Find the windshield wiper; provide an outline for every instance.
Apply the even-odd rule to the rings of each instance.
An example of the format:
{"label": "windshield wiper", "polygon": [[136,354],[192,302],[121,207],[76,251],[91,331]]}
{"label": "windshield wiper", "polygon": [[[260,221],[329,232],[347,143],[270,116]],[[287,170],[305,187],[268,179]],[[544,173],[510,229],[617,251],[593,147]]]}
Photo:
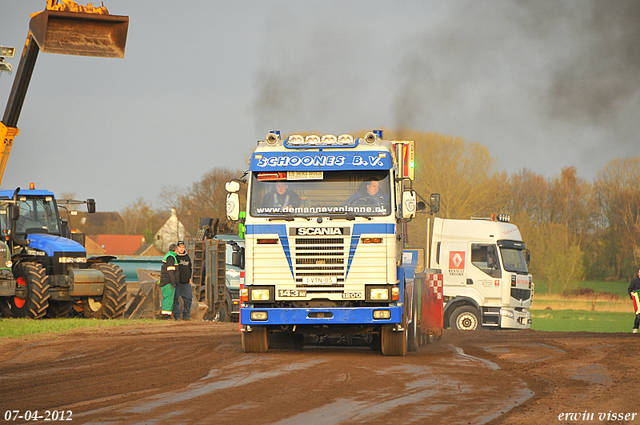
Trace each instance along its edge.
{"label": "windshield wiper", "polygon": [[276,221],[280,220],[289,221],[294,221],[294,218],[300,218],[304,219],[308,221],[312,219],[310,217],[295,215],[288,213],[270,213],[273,214],[279,214],[283,216],[281,217],[269,217],[268,220],[271,221]]}
{"label": "windshield wiper", "polygon": [[329,220],[334,220],[341,219],[351,221],[355,220],[356,216],[354,215],[349,214],[345,214],[343,215],[333,215],[328,217]]}

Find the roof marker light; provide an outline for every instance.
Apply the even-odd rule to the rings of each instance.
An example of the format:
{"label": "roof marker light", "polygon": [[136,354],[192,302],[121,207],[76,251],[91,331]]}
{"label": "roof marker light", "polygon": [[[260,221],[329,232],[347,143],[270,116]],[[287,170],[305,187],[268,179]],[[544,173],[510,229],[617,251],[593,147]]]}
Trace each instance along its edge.
{"label": "roof marker light", "polygon": [[320,144],[321,139],[320,138],[318,135],[310,135],[305,138],[305,140],[306,144],[311,145],[316,145]]}
{"label": "roof marker light", "polygon": [[343,145],[349,145],[354,143],[354,139],[352,135],[348,134],[341,134],[337,139],[337,143]]}
{"label": "roof marker light", "polygon": [[337,143],[337,138],[336,136],[331,134],[327,134],[327,135],[322,136],[321,141],[322,144],[329,145],[333,145]]}
{"label": "roof marker light", "polygon": [[300,145],[304,144],[304,137],[301,135],[290,135],[288,139],[288,143],[291,145]]}

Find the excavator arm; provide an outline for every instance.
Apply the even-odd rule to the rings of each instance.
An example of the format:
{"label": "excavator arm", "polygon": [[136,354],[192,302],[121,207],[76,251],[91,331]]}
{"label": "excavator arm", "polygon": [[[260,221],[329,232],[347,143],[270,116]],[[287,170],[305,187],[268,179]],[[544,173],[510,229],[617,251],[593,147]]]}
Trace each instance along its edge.
{"label": "excavator arm", "polygon": [[14,139],[19,133],[17,123],[39,52],[99,57],[123,58],[124,54],[129,21],[129,16],[110,15],[105,7],[95,7],[90,3],[86,7],[69,0],[47,0],[46,10],[33,14],[29,24],[29,30],[23,51],[0,127],[0,139],[3,143],[0,161],[0,185],[2,180]]}

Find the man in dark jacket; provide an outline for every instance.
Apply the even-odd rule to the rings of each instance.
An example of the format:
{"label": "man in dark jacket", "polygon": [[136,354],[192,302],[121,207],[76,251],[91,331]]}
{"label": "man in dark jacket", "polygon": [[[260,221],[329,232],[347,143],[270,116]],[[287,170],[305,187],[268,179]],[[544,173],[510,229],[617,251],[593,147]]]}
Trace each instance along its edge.
{"label": "man in dark jacket", "polygon": [[[190,283],[191,281],[192,266],[190,258],[186,252],[186,247],[184,241],[179,241],[177,245],[177,261],[179,273],[178,284],[176,288],[173,307],[173,315],[175,320],[180,320],[180,318],[187,321],[190,320],[192,299],[192,291]],[[183,304],[182,315],[180,309],[180,298],[182,296]]]}
{"label": "man in dark jacket", "polygon": [[631,281],[628,290],[630,296],[634,303],[634,307],[636,315],[633,328],[633,333],[637,333],[640,326],[640,269],[637,274]]}
{"label": "man in dark jacket", "polygon": [[171,244],[169,247],[169,251],[162,260],[161,273],[161,277],[159,283],[163,295],[162,308],[162,319],[170,319],[172,314],[172,310],[174,302],[175,290],[178,283],[178,263],[175,252],[176,248],[176,244]]}

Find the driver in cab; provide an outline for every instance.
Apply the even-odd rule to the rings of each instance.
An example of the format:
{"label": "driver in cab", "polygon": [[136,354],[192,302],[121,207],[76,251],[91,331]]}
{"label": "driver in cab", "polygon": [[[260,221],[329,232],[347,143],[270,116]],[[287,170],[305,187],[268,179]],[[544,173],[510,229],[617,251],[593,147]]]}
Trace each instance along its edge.
{"label": "driver in cab", "polygon": [[389,199],[388,195],[380,190],[380,181],[374,178],[370,178],[362,182],[362,183],[358,191],[353,194],[347,201],[347,205],[356,206],[366,206],[385,207],[388,205]]}
{"label": "driver in cab", "polygon": [[266,194],[263,199],[261,205],[264,208],[271,208],[298,207],[301,205],[301,198],[293,190],[289,190],[289,185],[286,183],[278,182],[271,191]]}

